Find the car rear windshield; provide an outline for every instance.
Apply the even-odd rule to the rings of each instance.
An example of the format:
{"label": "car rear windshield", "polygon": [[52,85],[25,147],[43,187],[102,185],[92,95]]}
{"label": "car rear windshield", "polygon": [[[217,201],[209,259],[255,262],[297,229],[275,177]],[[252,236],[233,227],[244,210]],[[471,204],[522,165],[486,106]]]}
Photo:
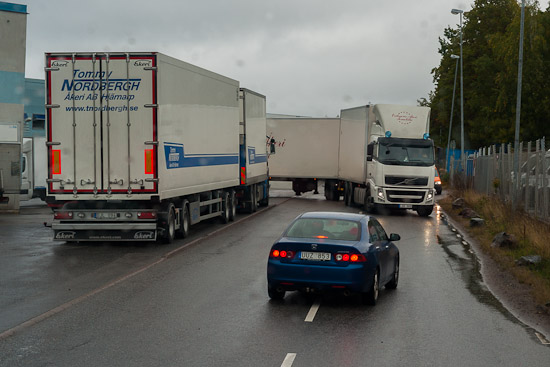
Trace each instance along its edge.
{"label": "car rear windshield", "polygon": [[359,222],[346,220],[332,219],[300,218],[294,222],[286,232],[286,237],[309,238],[314,238],[351,241],[358,241],[360,238],[360,230],[361,226]]}

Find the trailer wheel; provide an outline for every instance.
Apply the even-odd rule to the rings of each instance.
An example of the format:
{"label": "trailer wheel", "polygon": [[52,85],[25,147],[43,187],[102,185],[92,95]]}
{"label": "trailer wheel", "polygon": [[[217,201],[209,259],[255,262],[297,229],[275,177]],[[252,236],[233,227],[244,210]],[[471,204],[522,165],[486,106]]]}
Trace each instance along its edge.
{"label": "trailer wheel", "polygon": [[162,234],[161,241],[166,244],[172,243],[175,237],[175,209],[174,204],[171,203],[166,206],[166,215],[165,219],[161,223],[161,228],[163,229]]}
{"label": "trailer wheel", "polygon": [[189,204],[187,200],[183,200],[182,206],[180,214],[180,228],[177,230],[176,235],[181,238],[186,238],[189,234],[190,226],[189,209]]}
{"label": "trailer wheel", "polygon": [[267,188],[265,194],[265,198],[261,200],[260,199],[259,205],[263,207],[269,206],[269,184],[266,185]]}
{"label": "trailer wheel", "polygon": [[222,198],[222,209],[221,222],[225,224],[229,222],[230,218],[231,206],[229,194],[228,192],[224,192]]}
{"label": "trailer wheel", "polygon": [[233,222],[236,217],[237,208],[236,195],[235,191],[232,190],[230,196],[230,205],[229,220]]}
{"label": "trailer wheel", "polygon": [[256,186],[254,185],[253,184],[251,191],[251,198],[252,202],[251,203],[251,213],[256,212],[258,207],[257,194]]}

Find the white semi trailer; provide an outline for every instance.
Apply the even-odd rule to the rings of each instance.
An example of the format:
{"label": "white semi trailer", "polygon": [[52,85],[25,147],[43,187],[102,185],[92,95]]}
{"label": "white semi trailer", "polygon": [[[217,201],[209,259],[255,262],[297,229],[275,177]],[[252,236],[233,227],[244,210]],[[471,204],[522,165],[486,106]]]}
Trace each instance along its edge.
{"label": "white semi trailer", "polygon": [[429,137],[430,108],[425,107],[407,106],[384,104],[376,104],[341,110],[341,127],[339,159],[339,175],[344,187],[344,200],[346,205],[357,204],[362,205],[369,213],[377,208],[413,209],[421,216],[431,215],[434,203],[434,175],[435,169],[433,141]]}
{"label": "white semi trailer", "polygon": [[336,188],[338,181],[338,153],[340,129],[340,118],[295,118],[284,117],[280,118],[267,118],[268,141],[273,145],[273,151],[269,156],[270,180],[275,181],[291,181],[293,189],[297,195],[309,191],[317,190],[318,180],[323,180],[325,184],[325,195],[328,200],[338,200],[340,194]]}
{"label": "white semi trailer", "polygon": [[56,207],[52,224],[54,239],[66,241],[150,241],[158,238],[165,242],[171,242],[175,236],[187,237],[190,225],[218,216],[224,223],[234,219],[237,208],[251,212],[268,203],[265,97],[240,87],[237,81],[156,52],[145,53],[49,53],[45,54],[48,164],[47,202]]}

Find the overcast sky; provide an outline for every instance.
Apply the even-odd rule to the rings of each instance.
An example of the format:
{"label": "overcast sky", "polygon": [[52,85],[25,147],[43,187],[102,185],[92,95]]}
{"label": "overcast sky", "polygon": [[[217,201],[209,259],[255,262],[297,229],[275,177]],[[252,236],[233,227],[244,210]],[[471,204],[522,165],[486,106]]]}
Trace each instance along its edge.
{"label": "overcast sky", "polygon": [[[417,98],[426,97],[434,87],[430,70],[439,65],[438,40],[446,26],[459,24],[459,17],[450,13],[453,8],[469,10],[473,1],[451,0],[345,0],[334,1],[312,0],[156,0],[152,1],[130,0],[102,0],[86,1],[64,0],[7,1],[27,5],[27,40],[26,77],[43,79],[44,52],[85,51],[157,51],[240,81],[240,86],[267,95],[267,112],[319,117],[339,115],[340,109],[375,103],[416,104]],[[542,8],[546,8],[547,1],[541,1]]]}

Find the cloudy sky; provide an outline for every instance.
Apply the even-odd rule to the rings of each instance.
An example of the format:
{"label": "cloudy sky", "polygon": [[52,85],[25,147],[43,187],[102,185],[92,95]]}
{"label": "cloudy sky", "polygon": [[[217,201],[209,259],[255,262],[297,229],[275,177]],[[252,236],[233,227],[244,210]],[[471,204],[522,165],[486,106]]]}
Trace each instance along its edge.
{"label": "cloudy sky", "polygon": [[375,103],[416,104],[417,98],[426,97],[434,87],[430,71],[439,64],[438,39],[446,26],[459,24],[459,17],[450,13],[451,8],[469,10],[472,2],[460,0],[349,0],[332,1],[312,0],[158,0],[152,1],[130,0],[97,0],[93,1],[57,0],[7,1],[28,5],[26,77],[43,79],[44,52],[85,51],[157,51],[240,81],[241,86],[266,95],[268,112],[322,117],[339,115],[340,109]]}

